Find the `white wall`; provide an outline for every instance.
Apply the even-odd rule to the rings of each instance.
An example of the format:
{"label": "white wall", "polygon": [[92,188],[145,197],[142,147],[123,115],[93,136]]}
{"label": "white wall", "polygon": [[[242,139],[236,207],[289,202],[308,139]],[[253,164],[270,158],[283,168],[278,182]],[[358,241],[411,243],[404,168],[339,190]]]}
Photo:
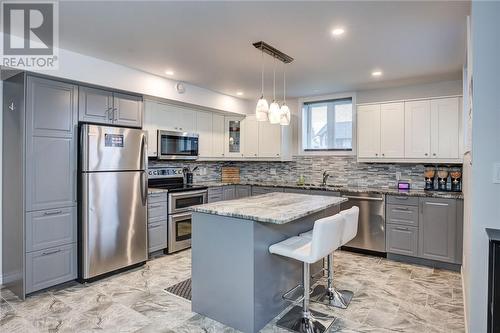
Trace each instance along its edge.
{"label": "white wall", "polygon": [[464,255],[464,271],[468,272],[465,287],[468,328],[469,333],[486,332],[487,326],[487,288],[488,242],[485,229],[487,227],[500,229],[500,184],[493,184],[493,164],[500,161],[500,53],[500,2],[487,2],[473,1],[471,15],[472,24],[473,66],[473,111],[472,134],[472,177],[470,198],[471,208],[471,220],[466,240]]}
{"label": "white wall", "polygon": [[[2,213],[2,190],[0,190],[0,286],[2,283],[2,276],[3,278],[2,269]],[[2,167],[3,157],[2,149],[3,127],[3,116],[4,115],[0,116],[0,189],[2,189]],[[0,80],[0,108],[3,108],[3,81]]]}
{"label": "white wall", "polygon": [[393,88],[375,89],[360,91],[357,92],[357,104],[366,103],[372,103],[386,101],[432,97],[456,95],[462,95],[462,80],[456,80],[454,81],[444,81],[413,85],[407,85]]}

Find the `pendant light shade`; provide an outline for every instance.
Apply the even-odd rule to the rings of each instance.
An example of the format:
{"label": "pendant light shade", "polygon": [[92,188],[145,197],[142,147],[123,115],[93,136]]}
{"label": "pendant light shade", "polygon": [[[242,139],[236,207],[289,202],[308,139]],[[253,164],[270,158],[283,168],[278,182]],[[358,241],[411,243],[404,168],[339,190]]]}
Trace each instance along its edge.
{"label": "pendant light shade", "polygon": [[269,112],[269,122],[272,124],[278,124],[280,123],[281,113],[279,104],[275,101],[272,101],[274,102],[270,105]]}
{"label": "pendant light shade", "polygon": [[290,123],[290,118],[291,116],[289,107],[285,104],[283,104],[280,109],[280,125],[284,126],[288,126]]}
{"label": "pendant light shade", "polygon": [[262,95],[261,98],[258,100],[255,112],[257,121],[267,121],[268,119],[268,114],[269,106],[267,101]]}

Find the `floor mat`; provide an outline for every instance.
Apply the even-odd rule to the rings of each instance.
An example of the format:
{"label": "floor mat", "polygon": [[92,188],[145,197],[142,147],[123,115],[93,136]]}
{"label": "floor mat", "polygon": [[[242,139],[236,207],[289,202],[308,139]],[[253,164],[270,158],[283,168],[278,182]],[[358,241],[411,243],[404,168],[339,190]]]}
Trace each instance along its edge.
{"label": "floor mat", "polygon": [[191,278],[188,279],[183,281],[165,289],[165,291],[181,297],[191,301]]}

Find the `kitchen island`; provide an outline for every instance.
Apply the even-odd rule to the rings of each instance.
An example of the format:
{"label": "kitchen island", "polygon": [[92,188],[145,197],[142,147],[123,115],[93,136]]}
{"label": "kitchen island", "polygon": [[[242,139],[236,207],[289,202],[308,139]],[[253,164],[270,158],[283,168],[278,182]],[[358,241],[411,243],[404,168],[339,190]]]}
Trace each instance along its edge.
{"label": "kitchen island", "polygon": [[[287,193],[271,193],[263,195],[196,206],[192,208],[192,311],[213,319],[246,333],[256,333],[290,304],[281,298],[284,293],[301,282],[302,272],[302,264],[297,261],[270,254],[268,250],[269,246],[311,229],[317,219],[336,214],[347,199],[338,197]],[[312,273],[322,267],[319,262],[311,267]]]}

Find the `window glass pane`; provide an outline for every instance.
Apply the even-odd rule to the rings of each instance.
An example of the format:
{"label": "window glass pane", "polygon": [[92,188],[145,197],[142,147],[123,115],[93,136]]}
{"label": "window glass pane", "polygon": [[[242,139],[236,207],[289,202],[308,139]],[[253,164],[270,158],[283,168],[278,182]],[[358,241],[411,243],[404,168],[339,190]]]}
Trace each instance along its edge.
{"label": "window glass pane", "polygon": [[316,102],[318,103],[308,103],[303,106],[303,137],[304,149],[309,150],[352,150],[353,115],[352,104],[352,99],[344,99]]}

